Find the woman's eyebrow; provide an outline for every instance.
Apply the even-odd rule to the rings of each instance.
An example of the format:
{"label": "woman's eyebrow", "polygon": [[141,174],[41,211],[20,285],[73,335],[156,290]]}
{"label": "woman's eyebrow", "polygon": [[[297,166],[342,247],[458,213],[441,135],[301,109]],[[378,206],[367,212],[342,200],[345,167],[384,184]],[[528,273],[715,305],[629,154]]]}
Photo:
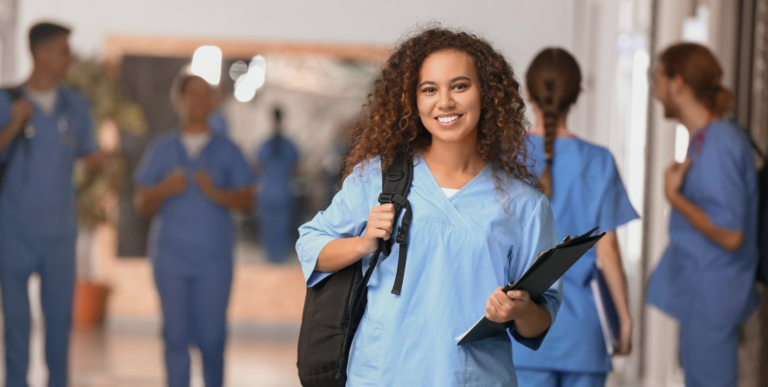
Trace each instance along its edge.
{"label": "woman's eyebrow", "polygon": [[[454,83],[462,80],[471,82],[470,78],[466,76],[460,76],[453,78],[450,82],[450,83]],[[426,85],[437,85],[437,83],[436,82],[427,80],[427,81],[422,82],[419,86],[420,87]]]}

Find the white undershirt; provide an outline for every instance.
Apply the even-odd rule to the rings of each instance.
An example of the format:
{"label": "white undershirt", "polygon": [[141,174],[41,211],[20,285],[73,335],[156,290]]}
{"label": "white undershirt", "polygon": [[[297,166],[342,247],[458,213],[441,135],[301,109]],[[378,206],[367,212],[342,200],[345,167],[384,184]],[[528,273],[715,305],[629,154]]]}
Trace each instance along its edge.
{"label": "white undershirt", "polygon": [[441,188],[447,197],[450,198],[454,195],[460,190],[458,189],[445,188],[441,187]]}
{"label": "white undershirt", "polygon": [[49,90],[40,92],[41,91],[34,91],[24,87],[25,95],[47,115],[52,114],[56,106],[58,94],[56,87]]}
{"label": "white undershirt", "polygon": [[181,133],[181,141],[189,158],[194,159],[198,157],[202,150],[209,142],[211,138],[211,134],[207,132],[205,133],[201,133],[191,134]]}

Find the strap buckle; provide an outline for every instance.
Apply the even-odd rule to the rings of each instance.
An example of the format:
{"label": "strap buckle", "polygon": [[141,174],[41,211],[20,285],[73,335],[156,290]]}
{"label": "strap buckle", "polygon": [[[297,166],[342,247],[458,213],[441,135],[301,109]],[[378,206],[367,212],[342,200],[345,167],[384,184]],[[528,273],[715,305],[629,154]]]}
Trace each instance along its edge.
{"label": "strap buckle", "polygon": [[401,245],[404,245],[407,232],[407,227],[401,225],[399,229],[398,228],[398,233],[396,237],[396,242]]}
{"label": "strap buckle", "polygon": [[392,203],[394,198],[395,193],[384,193],[382,192],[379,196],[378,200],[380,204],[385,204]]}

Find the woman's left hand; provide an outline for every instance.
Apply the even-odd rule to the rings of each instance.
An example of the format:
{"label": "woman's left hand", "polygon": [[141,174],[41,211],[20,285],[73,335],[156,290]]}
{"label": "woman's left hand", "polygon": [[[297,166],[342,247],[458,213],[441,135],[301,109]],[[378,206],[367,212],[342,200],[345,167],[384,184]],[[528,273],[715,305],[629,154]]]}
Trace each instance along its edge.
{"label": "woman's left hand", "polygon": [[491,295],[488,300],[486,305],[485,312],[486,317],[491,321],[499,323],[504,323],[513,320],[522,320],[534,317],[538,307],[536,303],[531,300],[528,292],[523,290],[510,291],[506,293],[502,292],[503,287],[498,287]]}

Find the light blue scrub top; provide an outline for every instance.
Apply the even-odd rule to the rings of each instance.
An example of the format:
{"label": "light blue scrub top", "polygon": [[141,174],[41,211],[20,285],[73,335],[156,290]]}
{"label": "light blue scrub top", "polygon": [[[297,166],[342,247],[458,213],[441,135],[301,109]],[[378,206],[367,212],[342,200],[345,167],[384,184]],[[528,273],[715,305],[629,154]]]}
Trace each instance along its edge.
{"label": "light blue scrub top", "polygon": [[[613,231],[618,227],[638,217],[631,204],[611,153],[606,149],[575,137],[556,138],[552,171],[552,193],[550,199],[560,237],[579,235],[599,225],[601,231]],[[557,322],[551,329],[546,340],[538,351],[534,352],[519,345],[514,345],[514,362],[521,368],[574,372],[603,373],[611,370],[611,358],[607,353],[598,316],[589,282],[597,258],[593,247],[563,276],[563,300]],[[546,165],[544,154],[544,139],[539,136],[528,136],[534,147],[533,155],[537,176],[541,174]]]}
{"label": "light blue scrub top", "polygon": [[[509,336],[501,335],[479,342],[458,346],[455,338],[470,328],[484,313],[486,302],[496,288],[521,277],[540,252],[557,244],[554,220],[546,197],[530,186],[516,179],[499,176],[504,191],[498,191],[490,164],[449,200],[441,189],[423,160],[417,153],[412,187],[408,197],[413,209],[413,221],[407,239],[408,256],[401,296],[391,294],[397,266],[399,245],[394,244],[391,254],[374,270],[368,293],[368,304],[360,327],[354,339],[348,371],[348,386],[517,386]],[[382,188],[379,157],[357,166],[327,209],[301,227],[297,250],[308,287],[312,286],[330,274],[315,271],[317,257],[326,244],[336,239],[364,235],[368,214],[375,205]],[[561,284],[559,280],[546,292],[541,301],[555,320],[561,299]],[[538,347],[544,338],[526,339],[513,330],[515,339],[533,348]],[[362,259],[366,268],[370,256]]]}
{"label": "light blue scrub top", "polygon": [[158,139],[147,148],[134,178],[136,185],[155,186],[177,167],[183,168],[187,174],[187,189],[181,194],[166,200],[152,221],[149,240],[149,255],[156,266],[185,273],[198,273],[210,270],[231,270],[233,250],[235,238],[233,221],[229,210],[211,200],[200,191],[194,179],[194,172],[200,170],[207,172],[216,187],[228,190],[235,190],[252,186],[254,177],[239,148],[224,136],[214,135],[195,160],[189,158],[181,142],[179,132],[175,131]]}
{"label": "light blue scrub top", "polygon": [[294,168],[298,160],[298,151],[292,142],[283,136],[278,136],[270,139],[263,144],[260,148],[257,156],[258,162],[263,174],[260,179],[259,196],[261,197],[287,199],[290,200],[291,196],[291,183],[294,172]]}
{"label": "light blue scrub top", "polygon": [[670,242],[649,283],[647,301],[685,325],[691,319],[703,319],[704,323],[714,328],[730,328],[742,324],[758,306],[759,298],[754,287],[757,262],[757,224],[758,202],[757,174],[749,141],[745,131],[732,121],[715,121],[692,137],[688,155],[693,161],[682,188],[682,194],[695,205],[704,210],[712,223],[719,228],[745,233],[743,243],[737,251],[729,252],[703,235],[677,211],[672,208],[669,227]]}
{"label": "light blue scrub top", "polygon": [[[34,104],[32,122],[36,134],[25,144],[18,144],[12,161],[8,167],[0,196],[0,226],[4,232],[9,231],[20,233],[28,237],[50,241],[66,241],[76,237],[78,227],[75,207],[76,197],[73,182],[73,166],[76,159],[97,150],[92,127],[92,120],[89,104],[78,92],[59,87],[55,110],[49,116]],[[8,93],[3,91],[0,95],[0,128],[7,126],[10,121],[12,102]],[[9,156],[9,146],[0,155],[5,161]]]}

